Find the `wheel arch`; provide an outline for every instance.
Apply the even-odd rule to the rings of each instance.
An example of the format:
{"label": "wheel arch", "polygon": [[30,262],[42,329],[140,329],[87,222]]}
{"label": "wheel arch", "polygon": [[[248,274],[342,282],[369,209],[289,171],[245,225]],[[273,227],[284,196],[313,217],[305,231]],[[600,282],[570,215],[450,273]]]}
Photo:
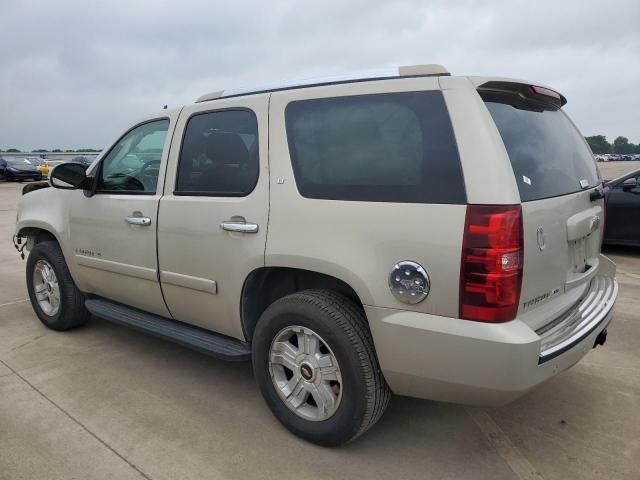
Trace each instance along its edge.
{"label": "wheel arch", "polygon": [[246,278],[242,290],[240,306],[240,312],[243,330],[245,337],[249,342],[252,338],[255,328],[260,317],[267,307],[277,300],[288,295],[304,290],[321,288],[337,292],[354,301],[358,306],[363,307],[363,302],[354,288],[342,279],[321,272],[290,267],[269,266],[253,270]]}
{"label": "wheel arch", "polygon": [[77,267],[74,256],[68,241],[64,241],[66,232],[62,232],[54,227],[53,225],[42,220],[20,221],[16,227],[16,237],[26,238],[26,243],[23,247],[29,252],[35,245],[44,241],[54,241],[59,245],[66,263],[74,280],[82,290],[82,285],[78,283],[77,271]]}
{"label": "wheel arch", "polygon": [[51,240],[55,241],[59,244],[61,244],[60,240],[54,232],[54,228],[48,228],[41,226],[21,226],[17,231],[16,236],[19,237],[26,238],[34,245],[43,241]]}

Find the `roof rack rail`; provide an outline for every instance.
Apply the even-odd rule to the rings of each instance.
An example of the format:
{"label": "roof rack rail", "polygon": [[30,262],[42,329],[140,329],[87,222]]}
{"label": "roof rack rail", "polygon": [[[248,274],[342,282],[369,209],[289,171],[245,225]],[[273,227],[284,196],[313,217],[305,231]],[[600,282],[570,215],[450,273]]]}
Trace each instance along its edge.
{"label": "roof rack rail", "polygon": [[423,65],[411,65],[377,71],[318,79],[317,78],[304,80],[286,82],[259,87],[249,88],[241,88],[217,91],[200,96],[195,103],[199,103],[219,99],[262,93],[266,93],[301,88],[307,88],[335,84],[349,83],[380,80],[404,77],[450,76],[450,74],[443,65],[435,64],[425,64]]}

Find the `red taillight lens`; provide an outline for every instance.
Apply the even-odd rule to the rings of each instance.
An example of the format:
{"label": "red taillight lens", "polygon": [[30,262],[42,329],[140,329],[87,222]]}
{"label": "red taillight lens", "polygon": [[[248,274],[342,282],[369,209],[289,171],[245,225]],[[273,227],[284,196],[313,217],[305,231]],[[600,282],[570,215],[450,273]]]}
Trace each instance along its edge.
{"label": "red taillight lens", "polygon": [[485,322],[504,322],[514,319],[518,308],[522,278],[523,252],[523,236],[521,205],[496,206],[488,205],[468,205],[466,215],[461,264],[460,287],[460,318]]}
{"label": "red taillight lens", "polygon": [[560,94],[559,93],[547,88],[538,86],[531,86],[532,91],[536,94],[542,95],[554,98],[560,100],[561,98]]}

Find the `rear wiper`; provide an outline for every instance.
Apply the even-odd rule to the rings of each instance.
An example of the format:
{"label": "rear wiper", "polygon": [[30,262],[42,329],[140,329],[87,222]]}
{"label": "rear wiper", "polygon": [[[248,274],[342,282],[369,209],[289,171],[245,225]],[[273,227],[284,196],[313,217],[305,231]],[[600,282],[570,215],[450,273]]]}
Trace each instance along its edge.
{"label": "rear wiper", "polygon": [[608,186],[604,186],[604,184],[602,184],[590,192],[590,201],[592,202],[605,198],[608,193],[610,189]]}

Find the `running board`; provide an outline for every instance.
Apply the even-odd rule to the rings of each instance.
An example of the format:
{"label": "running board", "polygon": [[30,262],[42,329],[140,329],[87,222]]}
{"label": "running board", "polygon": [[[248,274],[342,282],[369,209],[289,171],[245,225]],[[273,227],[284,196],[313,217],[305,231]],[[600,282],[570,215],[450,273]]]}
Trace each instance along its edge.
{"label": "running board", "polygon": [[232,361],[244,361],[250,359],[251,355],[250,346],[242,341],[157,315],[149,313],[107,300],[94,298],[85,301],[85,305],[88,311],[97,317],[164,339],[201,352],[223,360]]}

